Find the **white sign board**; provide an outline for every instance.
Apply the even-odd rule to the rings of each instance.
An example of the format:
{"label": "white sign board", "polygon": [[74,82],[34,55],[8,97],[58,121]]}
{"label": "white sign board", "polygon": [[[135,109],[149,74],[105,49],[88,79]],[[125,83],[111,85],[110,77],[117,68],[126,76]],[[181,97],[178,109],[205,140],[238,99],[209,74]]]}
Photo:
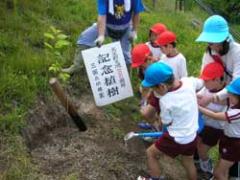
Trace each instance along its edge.
{"label": "white sign board", "polygon": [[133,96],[133,92],[126,65],[121,47],[119,42],[115,42],[105,45],[101,46],[100,48],[96,47],[82,51],[84,62],[87,72],[91,87],[94,97],[96,105],[99,106],[103,106]]}

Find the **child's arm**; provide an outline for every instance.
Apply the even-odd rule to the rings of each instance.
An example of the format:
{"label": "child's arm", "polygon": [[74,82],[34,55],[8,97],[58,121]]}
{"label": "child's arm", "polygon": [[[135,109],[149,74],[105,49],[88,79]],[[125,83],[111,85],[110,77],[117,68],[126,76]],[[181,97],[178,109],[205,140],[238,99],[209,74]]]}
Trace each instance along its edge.
{"label": "child's arm", "polygon": [[214,103],[221,104],[225,105],[227,101],[227,98],[228,94],[225,88],[219,92],[208,96],[204,96],[198,95],[198,104],[203,105],[201,106],[206,106],[208,104],[212,102]]}
{"label": "child's arm", "polygon": [[214,112],[208,109],[201,106],[199,106],[199,111],[203,113],[205,115],[210,117],[214,119],[214,120],[227,121],[227,118],[225,112]]}

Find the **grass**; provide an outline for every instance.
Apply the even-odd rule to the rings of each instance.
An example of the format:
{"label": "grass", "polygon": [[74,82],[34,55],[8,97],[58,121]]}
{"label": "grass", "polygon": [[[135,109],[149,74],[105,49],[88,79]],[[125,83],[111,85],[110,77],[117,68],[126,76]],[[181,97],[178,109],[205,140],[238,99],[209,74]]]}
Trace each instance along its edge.
{"label": "grass", "polygon": [[1,168],[5,169],[5,171],[1,172],[0,175],[0,179],[12,180],[19,179],[31,180],[32,179],[37,179],[38,175],[37,174],[37,168],[31,163],[31,159],[28,153],[25,145],[22,139],[22,137],[18,136],[14,136],[11,134],[4,134],[4,137],[1,133],[1,137],[0,141],[1,143],[0,160]]}
{"label": "grass", "polygon": [[35,102],[39,94],[46,96],[50,95],[49,94],[48,80],[50,75],[48,71],[48,67],[54,60],[53,56],[46,54],[43,44],[44,38],[43,34],[48,31],[49,27],[53,25],[60,29],[70,37],[72,47],[64,52],[63,58],[66,65],[71,63],[76,39],[79,33],[87,26],[94,22],[96,18],[95,14],[96,10],[95,1],[80,1],[75,0],[71,1],[60,0],[44,1],[17,1],[16,6],[12,9],[7,9],[4,1],[0,1],[0,61],[1,65],[0,70],[0,128],[1,140],[0,161],[2,157],[6,158],[0,164],[6,164],[3,169],[0,167],[0,179],[36,179],[38,174],[37,170],[32,163],[24,143],[19,135],[21,128],[25,125],[25,121],[28,110]]}
{"label": "grass", "polygon": [[[36,101],[38,95],[49,96],[50,92],[48,85],[50,74],[47,69],[55,60],[53,55],[47,54],[44,48],[44,38],[43,34],[48,31],[50,26],[54,26],[63,31],[63,33],[69,36],[71,44],[70,48],[65,50],[63,54],[63,63],[66,67],[71,64],[74,53],[76,39],[81,31],[96,21],[96,1],[90,0],[83,1],[75,0],[52,0],[30,1],[26,0],[22,1],[15,0],[15,7],[8,9],[6,7],[6,1],[0,1],[0,83],[0,125],[1,143],[0,158],[5,157],[6,166],[2,169],[0,168],[0,179],[35,179],[38,174],[37,168],[33,166],[24,144],[19,133],[21,129],[24,125],[28,109],[32,107]],[[187,60],[189,75],[198,76],[201,62],[202,54],[206,45],[194,42],[201,30],[199,27],[193,27],[192,20],[195,19],[202,21],[208,16],[192,3],[189,3],[187,9],[184,13],[174,11],[174,0],[157,0],[158,4],[151,13],[145,13],[141,14],[141,23],[139,29],[137,42],[147,42],[149,27],[158,21],[166,24],[168,28],[177,34],[177,48],[183,53]],[[112,116],[120,116],[125,113],[129,115],[131,120],[138,121],[140,118],[138,113],[132,113],[132,109],[138,107],[138,98],[132,98],[106,107],[105,111]],[[136,77],[136,72],[133,70],[132,80],[135,93],[137,91],[139,82]],[[118,129],[114,129],[113,133],[118,138],[121,134]],[[152,9],[151,4],[151,0],[143,0]],[[72,174],[67,178],[72,179],[76,179],[76,174]],[[130,103],[135,104],[130,109],[128,105]]]}

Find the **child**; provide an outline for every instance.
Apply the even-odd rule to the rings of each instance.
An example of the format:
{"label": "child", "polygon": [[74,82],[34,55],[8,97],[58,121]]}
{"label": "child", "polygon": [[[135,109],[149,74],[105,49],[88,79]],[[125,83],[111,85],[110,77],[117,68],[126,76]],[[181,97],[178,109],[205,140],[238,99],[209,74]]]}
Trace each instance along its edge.
{"label": "child", "polygon": [[150,49],[146,44],[137,44],[132,50],[132,62],[131,67],[134,68],[138,68],[138,76],[141,80],[144,79],[144,72],[148,65],[157,60],[154,58]]}
{"label": "child", "polygon": [[[139,44],[135,46],[132,51],[132,68],[138,68],[138,76],[140,80],[143,80],[144,78],[144,73],[146,68],[151,64],[156,61],[156,58],[153,57],[149,47],[145,44]],[[147,120],[151,122],[153,122],[156,118],[156,112],[158,111],[159,107],[155,104],[147,104],[147,100],[150,95],[151,91],[150,93],[148,89],[147,90],[141,87],[140,87],[139,91],[140,91],[142,98],[142,103],[141,101],[142,106],[140,111],[143,117]],[[139,124],[144,124],[145,127],[146,125],[145,123],[141,123]],[[150,124],[147,125],[151,126]]]}
{"label": "child", "polygon": [[160,59],[162,56],[163,55],[160,49],[159,48],[159,47],[155,42],[158,36],[162,33],[167,30],[166,26],[164,24],[160,23],[157,23],[155,24],[150,28],[149,33],[149,42],[146,42],[146,45],[150,48],[150,52],[151,51],[153,56],[156,60],[160,60]]}
{"label": "child", "polygon": [[[212,162],[209,158],[208,156],[208,152],[210,148],[218,144],[220,138],[223,134],[223,122],[217,121],[213,119],[206,116],[204,116],[205,124],[205,126],[202,132],[200,133],[200,137],[198,143],[198,150],[200,165],[201,170],[204,172],[211,173],[212,175],[213,169]],[[207,95],[221,91],[225,86],[224,75],[224,70],[222,65],[216,62],[212,62],[212,63],[207,64],[204,68],[200,76],[200,78],[204,80],[204,84],[205,86],[201,91],[197,93],[198,95],[207,96]],[[226,110],[227,106],[222,104],[210,103],[206,108],[215,112],[221,112]]]}
{"label": "child", "polygon": [[161,174],[159,169],[158,156],[167,155],[174,158],[180,154],[182,157],[182,163],[187,173],[188,179],[195,180],[197,179],[196,167],[194,166],[193,155],[196,149],[197,143],[198,117],[198,108],[196,95],[196,91],[203,87],[203,81],[195,78],[183,78],[179,80],[174,77],[173,69],[168,65],[159,61],[149,66],[146,71],[144,79],[142,82],[142,86],[148,88],[152,88],[155,93],[160,99],[160,104],[161,110],[160,115],[162,123],[167,126],[167,131],[152,145],[147,150],[147,161],[150,174],[149,178],[139,176],[138,180],[159,180]]}
{"label": "child", "polygon": [[183,54],[179,53],[176,47],[176,36],[173,32],[169,31],[166,31],[162,33],[157,37],[156,44],[160,46],[161,51],[166,55],[162,57],[160,61],[165,63],[169,65],[169,66],[173,68],[175,78],[177,79],[181,79],[183,77],[187,77],[187,71],[186,60]]}
{"label": "child", "polygon": [[[155,42],[157,37],[162,33],[167,30],[166,26],[164,24],[160,23],[156,23],[150,28],[149,33],[149,42],[144,43],[148,46],[148,47],[151,53],[152,58],[150,63],[156,62],[157,61],[161,58],[163,54],[160,49],[158,45]],[[144,98],[141,104],[143,105],[140,111],[145,120],[150,121],[154,121],[152,120],[156,119],[156,114],[160,112],[160,109],[158,104],[158,100],[152,93],[147,91],[142,94]],[[142,45],[140,46],[141,45],[135,47],[132,51],[132,68],[138,68],[138,75],[141,80],[145,79],[144,78],[144,71],[149,64],[149,61],[144,61],[140,58],[133,54],[137,54],[136,50],[137,52],[141,54],[142,52],[142,57],[146,54],[146,50],[140,51],[147,48]],[[159,130],[159,126],[157,122],[155,126],[153,126],[148,123],[143,122],[139,123],[139,128],[149,128],[155,130]]]}
{"label": "child", "polygon": [[217,165],[214,170],[214,176],[216,179],[227,180],[228,178],[228,173],[229,169],[234,163],[235,162],[240,161],[240,150],[239,152],[240,146],[240,78],[237,78],[229,84],[226,88],[228,95],[230,103],[230,105],[229,109],[225,112],[214,112],[200,106],[199,109],[202,113],[214,119],[224,121],[224,129],[223,127],[224,135],[220,138],[219,149],[220,155],[220,159]]}

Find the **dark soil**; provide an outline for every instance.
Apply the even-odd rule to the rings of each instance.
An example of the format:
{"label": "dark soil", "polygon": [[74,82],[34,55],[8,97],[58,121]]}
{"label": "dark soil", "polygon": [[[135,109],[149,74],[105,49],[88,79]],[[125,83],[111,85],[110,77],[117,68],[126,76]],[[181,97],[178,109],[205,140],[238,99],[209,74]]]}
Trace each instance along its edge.
{"label": "dark soil", "polygon": [[[87,132],[79,132],[64,109],[60,104],[57,98],[53,96],[51,100],[45,100],[41,98],[34,109],[29,112],[28,126],[23,131],[23,135],[29,148],[29,153],[31,154],[33,163],[40,169],[41,179],[69,179],[92,180],[135,180],[141,174],[147,172],[145,150],[147,146],[143,141],[137,138],[132,139],[127,145],[123,140],[123,135],[132,130],[136,130],[136,122],[129,120],[127,116],[115,118],[110,118],[105,114],[103,110],[95,106],[94,101],[90,92],[81,94],[76,91],[76,87],[70,86],[67,93],[71,93],[73,99],[78,108],[78,112],[83,118],[88,128]],[[186,179],[182,168],[177,161],[165,158],[160,161],[163,174],[169,179],[183,180]],[[74,91],[70,89],[75,89]]]}

